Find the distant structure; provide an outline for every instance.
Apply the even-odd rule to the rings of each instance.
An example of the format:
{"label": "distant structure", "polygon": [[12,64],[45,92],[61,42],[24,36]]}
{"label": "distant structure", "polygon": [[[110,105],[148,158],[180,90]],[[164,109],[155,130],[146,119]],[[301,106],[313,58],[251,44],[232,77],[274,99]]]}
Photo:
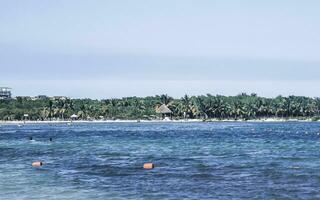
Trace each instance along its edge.
{"label": "distant structure", "polygon": [[78,115],[74,114],[69,117],[73,120],[77,120],[78,119]]}
{"label": "distant structure", "polygon": [[37,100],[44,100],[49,99],[49,97],[45,95],[39,95],[34,98]]}
{"label": "distant structure", "polygon": [[11,92],[11,88],[7,87],[0,87],[0,99],[11,99],[11,94],[12,96]]}
{"label": "distant structure", "polygon": [[156,108],[156,113],[161,114],[163,119],[164,118],[165,118],[169,116],[170,117],[172,117],[172,111],[164,104],[160,105],[162,106]]}
{"label": "distant structure", "polygon": [[7,87],[0,87],[0,100],[7,99],[24,100],[28,101],[45,100],[66,100],[71,98],[64,96],[56,96],[50,97],[46,95],[28,96],[18,96],[12,97],[11,88]]}
{"label": "distant structure", "polygon": [[30,96],[16,96],[15,98],[19,100],[19,99],[24,100],[32,100],[32,97]]}
{"label": "distant structure", "polygon": [[54,100],[66,100],[69,98],[65,96],[54,96],[49,99]]}

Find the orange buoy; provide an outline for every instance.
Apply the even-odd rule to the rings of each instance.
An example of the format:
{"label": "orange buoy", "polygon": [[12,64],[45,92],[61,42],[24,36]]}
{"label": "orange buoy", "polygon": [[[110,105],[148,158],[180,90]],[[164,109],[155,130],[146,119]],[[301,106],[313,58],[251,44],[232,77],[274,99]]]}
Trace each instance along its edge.
{"label": "orange buoy", "polygon": [[37,161],[38,162],[33,162],[32,165],[34,167],[41,167],[43,164],[43,162]]}
{"label": "orange buoy", "polygon": [[144,169],[152,169],[156,166],[152,163],[145,163],[143,166]]}

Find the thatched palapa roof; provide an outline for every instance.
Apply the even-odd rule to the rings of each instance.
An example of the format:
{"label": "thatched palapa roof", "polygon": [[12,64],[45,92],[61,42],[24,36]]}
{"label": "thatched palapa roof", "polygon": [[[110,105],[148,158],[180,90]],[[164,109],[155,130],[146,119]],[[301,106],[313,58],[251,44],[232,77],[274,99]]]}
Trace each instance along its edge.
{"label": "thatched palapa roof", "polygon": [[156,113],[167,114],[169,114],[173,112],[164,104],[161,105],[161,106],[156,109]]}

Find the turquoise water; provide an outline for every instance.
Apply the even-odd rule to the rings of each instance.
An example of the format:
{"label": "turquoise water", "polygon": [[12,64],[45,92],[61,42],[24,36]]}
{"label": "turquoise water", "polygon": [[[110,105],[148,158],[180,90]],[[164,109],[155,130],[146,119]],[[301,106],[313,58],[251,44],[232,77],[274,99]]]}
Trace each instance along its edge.
{"label": "turquoise water", "polygon": [[[21,127],[14,125],[1,125],[0,130],[0,199],[148,199],[320,199],[320,123],[107,123],[102,124],[46,125],[25,125]],[[146,162],[153,162],[157,167],[152,170],[143,170],[142,165]],[[42,168],[31,168],[31,162],[39,160],[46,162]],[[32,136],[34,141],[28,140]],[[53,142],[48,141],[51,136]]]}

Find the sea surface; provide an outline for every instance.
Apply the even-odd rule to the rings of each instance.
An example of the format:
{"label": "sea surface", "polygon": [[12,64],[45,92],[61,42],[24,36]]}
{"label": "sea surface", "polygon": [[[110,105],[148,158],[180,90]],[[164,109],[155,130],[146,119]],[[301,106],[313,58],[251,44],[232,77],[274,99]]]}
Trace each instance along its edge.
{"label": "sea surface", "polygon": [[[40,125],[0,125],[0,200],[24,199],[28,200],[32,199],[61,200],[104,199],[232,199],[320,199],[320,123],[238,123],[219,122],[215,123],[136,123],[74,124],[70,126],[66,124]],[[156,167],[152,170],[145,170],[141,167],[147,162],[153,162]],[[30,164],[34,161],[42,161],[46,164],[40,168],[33,168]],[[48,138],[54,139],[51,143]],[[33,140],[28,139],[33,136]]]}

